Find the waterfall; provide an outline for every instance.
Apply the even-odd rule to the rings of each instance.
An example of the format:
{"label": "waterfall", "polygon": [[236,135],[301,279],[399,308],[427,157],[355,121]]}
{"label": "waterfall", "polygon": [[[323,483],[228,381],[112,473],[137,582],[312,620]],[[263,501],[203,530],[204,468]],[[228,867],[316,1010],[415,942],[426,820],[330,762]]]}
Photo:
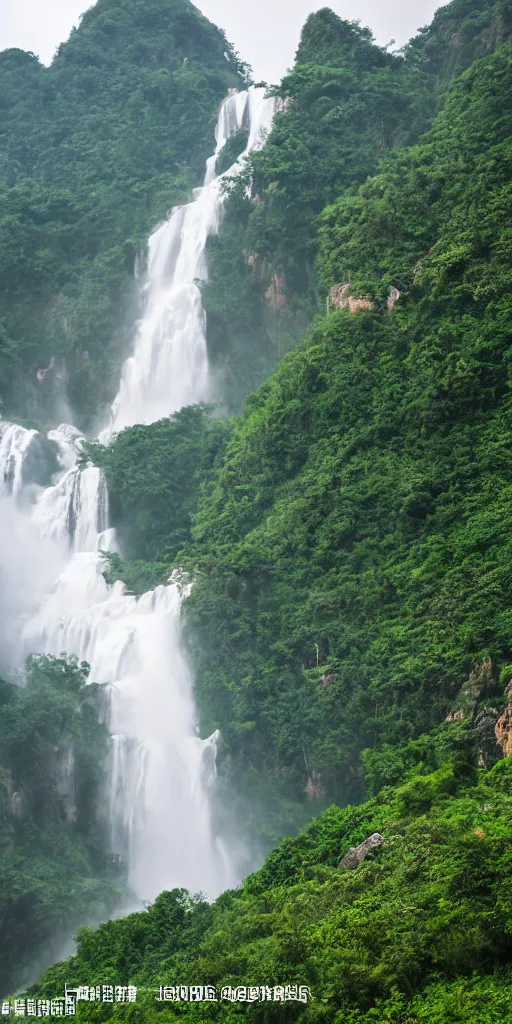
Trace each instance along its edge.
{"label": "waterfall", "polygon": [[[205,252],[208,237],[218,231],[223,205],[222,180],[235,172],[246,154],[260,147],[270,126],[278,104],[277,99],[265,98],[264,89],[252,89],[229,96],[222,105],[216,129],[216,152],[208,159],[204,187],[195,190],[193,202],[175,209],[170,217],[149,239],[147,273],[144,290],[145,310],[138,330],[133,354],[124,365],[118,394],[113,404],[110,424],[99,437],[105,442],[112,433],[137,423],[151,423],[185,406],[207,400],[210,396],[206,336],[206,321],[198,283],[207,279]],[[247,123],[250,127],[247,148],[235,165],[219,177],[215,177],[215,166],[218,156],[232,132]]]}
{"label": "waterfall", "polygon": [[[116,551],[115,531],[109,528],[108,497],[102,473],[95,467],[79,467],[80,433],[71,425],[61,425],[47,435],[57,446],[60,470],[49,487],[39,493],[30,510],[30,526],[47,555],[36,609],[30,600],[20,614],[21,657],[29,653],[72,654],[91,664],[90,680],[109,687],[111,740],[109,813],[113,850],[128,859],[130,886],[140,899],[153,899],[161,890],[182,887],[214,896],[238,880],[226,844],[213,833],[210,794],[214,778],[218,732],[204,741],[199,738],[192,679],[182,647],[180,613],[182,594],[176,581],[137,598],[127,594],[121,581],[109,588],[102,574],[102,550]],[[205,253],[208,236],[219,230],[223,204],[222,177],[215,176],[216,159],[233,130],[249,127],[247,153],[263,145],[279,101],[265,98],[264,90],[251,88],[246,92],[230,94],[221,106],[216,132],[216,150],[207,163],[204,186],[194,191],[193,202],[173,210],[170,216],[149,238],[147,268],[142,280],[143,313],[137,328],[133,352],[123,366],[119,389],[100,440],[107,444],[116,432],[136,423],[148,424],[210,396],[205,317],[199,285],[207,276]],[[23,491],[23,460],[36,432],[4,422],[0,426],[0,490],[13,504]],[[47,577],[48,556],[58,570],[49,581]],[[236,172],[244,154],[226,174]],[[18,506],[18,516],[29,514]]]}

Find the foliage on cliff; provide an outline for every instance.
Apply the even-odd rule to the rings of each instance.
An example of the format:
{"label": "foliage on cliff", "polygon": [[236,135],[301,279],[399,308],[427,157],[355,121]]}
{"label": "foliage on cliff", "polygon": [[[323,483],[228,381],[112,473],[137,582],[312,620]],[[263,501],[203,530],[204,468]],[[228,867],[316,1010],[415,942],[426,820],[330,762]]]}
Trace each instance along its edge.
{"label": "foliage on cliff", "polygon": [[101,920],[115,909],[123,895],[120,872],[108,849],[107,825],[100,807],[109,735],[99,723],[99,688],[87,684],[88,666],[47,657],[38,657],[29,661],[25,688],[0,681],[0,716],[2,731],[0,750],[0,991],[5,992],[8,986],[26,983],[38,963],[41,969],[62,953],[62,941],[79,922]]}
{"label": "foliage on cliff", "polygon": [[[438,110],[451,77],[462,72],[476,57],[491,52],[511,35],[512,17],[508,0],[458,0],[441,9],[428,27],[400,53],[390,53],[374,44],[369,30],[342,20],[326,8],[309,17],[303,30],[295,66],[277,89],[288,108],[278,115],[266,146],[249,160],[246,174],[234,180],[221,235],[209,242],[210,281],[204,288],[210,352],[215,365],[222,369],[223,394],[232,409],[273,370],[284,353],[294,345],[324,301],[314,272],[318,247],[318,217],[325,206],[341,194],[351,197],[353,189],[375,173],[389,153],[416,142]],[[252,198],[247,195],[246,184],[252,178]]]}
{"label": "foliage on cliff", "polygon": [[[242,178],[232,194],[222,237],[211,248],[212,284],[204,299],[218,315],[216,340],[241,365],[262,321],[269,333],[246,377],[264,375],[275,343],[284,347],[335,285],[349,280],[355,296],[368,295],[375,308],[357,315],[330,307],[270,379],[224,424],[203,408],[188,409],[160,423],[123,432],[107,450],[92,445],[87,453],[106,469],[114,517],[128,561],[110,555],[107,578],[122,572],[135,593],[166,576],[174,564],[186,567],[196,583],[184,610],[204,733],[221,728],[220,779],[246,833],[269,844],[332,802],[366,804],[326,809],[297,839],[284,839],[260,872],[213,904],[179,891],[161,895],[145,913],[80,932],[77,956],[49,970],[37,991],[58,996],[65,983],[139,985],[141,1007],[80,1006],[81,1019],[205,1019],[367,1024],[377,1019],[400,1024],[496,1024],[510,1014],[510,902],[511,760],[499,762],[493,722],[489,758],[473,712],[457,706],[460,686],[484,680],[473,702],[486,719],[504,709],[511,662],[511,393],[510,165],[512,154],[512,86],[510,45],[508,0],[457,0],[400,58],[374,47],[367,33],[324,11],[307,22],[298,61],[283,90],[295,101],[279,117],[268,146],[251,164],[260,202],[247,203]],[[84,913],[82,880],[109,878],[94,831],[80,839],[77,822],[64,821],[58,799],[41,797],[48,816],[21,824],[5,803],[6,826],[32,842],[17,878],[17,846],[6,853],[7,890],[25,894],[28,878],[35,878],[30,920],[41,941],[42,906],[68,922]],[[156,989],[162,984],[310,984],[316,997],[310,1006],[173,1007],[155,1004]],[[387,841],[356,872],[338,869],[339,857],[377,829]],[[69,898],[44,859],[50,842],[40,831],[49,818],[71,881]],[[427,136],[405,150],[434,112],[428,92],[437,99],[453,71],[461,71],[476,55],[479,61],[454,82]],[[23,791],[52,778],[51,770],[31,772],[44,745],[31,748]],[[40,719],[27,702],[19,719],[11,716],[13,736]],[[269,320],[256,320],[269,273],[274,273]],[[145,198],[121,235],[121,243],[142,228]],[[20,936],[10,917],[6,949],[19,959]],[[447,53],[454,23],[462,41],[453,67]],[[28,86],[43,73],[24,55]],[[5,801],[12,799],[10,769],[2,767]],[[45,672],[40,688],[15,700],[45,699]],[[386,306],[390,285],[402,292],[393,309]],[[390,135],[387,141],[381,98],[388,98]],[[233,314],[233,334],[222,338],[227,311]],[[453,708],[464,720],[438,725]],[[297,300],[282,317],[288,288]],[[65,206],[71,227],[75,207]],[[85,856],[75,868],[81,841]]]}
{"label": "foliage on cliff", "polygon": [[[134,313],[131,290],[135,255],[156,222],[201,181],[205,159],[212,150],[217,107],[229,88],[240,86],[247,73],[222,32],[209,23],[188,0],[101,0],[85,14],[67,42],[60,47],[50,68],[43,68],[35,56],[13,48],[0,54],[0,394],[7,414],[44,418],[63,414],[54,408],[59,394],[67,394],[76,418],[86,427],[101,405],[113,397],[120,359],[130,341],[127,323]],[[56,363],[44,382],[36,382],[36,369],[49,367],[52,357]],[[123,301],[126,308],[126,324],[121,313]]]}
{"label": "foliage on cliff", "polygon": [[[470,769],[463,728],[444,766],[429,774],[421,764],[395,789],[388,788],[362,807],[330,808],[295,839],[284,839],[257,874],[250,876],[239,890],[226,892],[213,905],[179,890],[162,893],[146,911],[92,929],[80,929],[76,956],[50,969],[32,992],[55,997],[68,985],[132,984],[138,986],[137,1003],[127,1006],[79,1002],[78,1020],[96,1022],[109,1020],[154,1021],[284,1022],[306,1024],[368,1024],[377,1020],[397,1024],[502,1024],[512,1013],[510,960],[512,927],[510,894],[512,807],[512,761],[500,761],[489,773]],[[307,1007],[299,1003],[177,1004],[155,1002],[160,985],[217,985],[251,985],[306,984],[314,996]],[[355,870],[341,869],[338,865],[345,852],[377,830],[386,841]]]}
{"label": "foliage on cliff", "polygon": [[[443,110],[422,142],[384,165],[380,174],[352,195],[345,194],[323,214],[318,287],[351,277],[375,296],[375,310],[353,316],[343,309],[317,320],[309,335],[233,419],[202,484],[190,542],[177,557],[193,571],[196,583],[185,610],[205,733],[220,727],[225,741],[223,771],[246,797],[241,814],[264,815],[272,839],[326,799],[355,800],[364,793],[360,754],[367,748],[396,747],[437,725],[474,665],[491,656],[498,668],[510,662],[510,455],[510,183],[512,85],[510,44],[506,44],[455,80]],[[134,554],[141,551],[144,471],[139,469],[138,493],[130,485]],[[403,293],[393,311],[383,303],[391,282]],[[171,422],[157,427],[169,445],[174,427]],[[174,509],[166,521],[169,538],[177,515]],[[164,548],[150,545],[146,557],[155,558]]]}
{"label": "foliage on cliff", "polygon": [[225,421],[211,417],[209,407],[187,407],[168,419],[146,426],[137,425],[121,432],[112,446],[104,447],[96,443],[86,445],[86,454],[104,469],[108,486],[110,513],[124,550],[136,551],[138,559],[170,564],[191,537],[192,514],[196,511],[200,483],[206,479],[227,434]]}

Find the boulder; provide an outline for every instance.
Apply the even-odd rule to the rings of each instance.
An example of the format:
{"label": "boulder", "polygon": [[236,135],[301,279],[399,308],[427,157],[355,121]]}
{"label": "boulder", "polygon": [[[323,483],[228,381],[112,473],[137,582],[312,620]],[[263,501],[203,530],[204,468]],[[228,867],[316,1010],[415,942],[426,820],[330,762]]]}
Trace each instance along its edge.
{"label": "boulder", "polygon": [[338,867],[342,869],[356,869],[372,851],[382,845],[385,841],[384,837],[378,833],[375,833],[357,847],[351,847],[347,852],[339,863]]}

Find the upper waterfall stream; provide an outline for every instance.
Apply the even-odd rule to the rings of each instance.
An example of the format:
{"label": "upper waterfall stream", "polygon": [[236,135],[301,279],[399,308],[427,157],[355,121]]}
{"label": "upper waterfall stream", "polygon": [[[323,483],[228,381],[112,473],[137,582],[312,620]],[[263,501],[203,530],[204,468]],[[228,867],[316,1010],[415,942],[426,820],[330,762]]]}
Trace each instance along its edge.
{"label": "upper waterfall stream", "polygon": [[[152,899],[162,890],[178,886],[214,896],[237,881],[236,867],[226,842],[213,834],[210,791],[214,780],[217,733],[206,740],[199,739],[192,680],[181,645],[180,591],[175,582],[137,598],[127,595],[121,582],[109,588],[102,574],[102,550],[116,550],[115,532],[109,527],[108,497],[102,473],[94,467],[78,468],[79,431],[65,424],[48,433],[58,446],[61,469],[49,487],[31,497],[23,494],[23,463],[37,432],[4,421],[0,425],[0,490],[5,518],[10,524],[13,548],[28,545],[26,559],[36,543],[39,553],[34,570],[23,583],[23,601],[14,603],[9,620],[16,635],[19,663],[28,653],[71,654],[91,664],[90,680],[109,687],[112,743],[109,805],[113,850],[127,855],[130,886],[140,899]],[[251,89],[229,96],[221,106],[216,132],[216,153],[208,160],[204,186],[194,191],[194,201],[177,209],[149,238],[147,271],[143,284],[143,314],[137,329],[133,353],[125,362],[109,422],[99,436],[104,444],[126,426],[150,423],[212,396],[206,342],[206,322],[198,282],[207,278],[205,251],[208,236],[219,230],[223,201],[221,178],[214,176],[217,157],[232,132],[246,125],[250,132],[246,153],[262,145],[279,102],[265,97],[264,89]],[[6,594],[11,573],[19,580],[23,551],[13,563],[7,558],[8,541],[1,561]]]}

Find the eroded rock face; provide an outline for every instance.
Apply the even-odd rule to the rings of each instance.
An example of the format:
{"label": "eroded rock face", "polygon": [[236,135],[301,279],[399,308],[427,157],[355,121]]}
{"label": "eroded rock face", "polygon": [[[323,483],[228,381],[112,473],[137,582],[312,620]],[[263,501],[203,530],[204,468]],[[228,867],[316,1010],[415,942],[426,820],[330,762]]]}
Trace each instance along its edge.
{"label": "eroded rock face", "polygon": [[456,721],[460,721],[464,720],[465,716],[465,712],[463,708],[450,712],[446,717],[444,721],[448,723]]}
{"label": "eroded rock face", "polygon": [[386,305],[388,310],[393,310],[396,303],[399,299],[401,294],[399,290],[391,285],[390,289],[389,294]]}
{"label": "eroded rock face", "polygon": [[272,276],[271,283],[265,294],[265,299],[273,309],[278,310],[283,308],[288,304],[288,300],[286,290],[286,279],[283,273],[276,272]]}
{"label": "eroded rock face", "polygon": [[487,658],[471,674],[460,690],[454,707],[444,720],[448,723],[472,718],[474,714],[478,700],[485,695],[486,690],[491,692],[494,684],[494,667],[491,659]]}
{"label": "eroded rock face", "polygon": [[496,740],[502,751],[502,756],[507,757],[512,756],[512,704],[509,704],[501,716],[496,723],[495,730]]}
{"label": "eroded rock face", "polygon": [[329,294],[329,305],[337,309],[347,309],[352,313],[365,310],[370,310],[375,308],[374,303],[367,299],[359,299],[350,295],[351,283],[334,285]]}
{"label": "eroded rock face", "polygon": [[[361,311],[376,309],[375,303],[369,299],[365,298],[358,298],[350,294],[352,285],[350,281],[343,284],[334,285],[331,289],[328,299],[328,309],[332,307],[336,309],[348,309],[352,314]],[[386,304],[388,310],[392,310],[400,297],[400,291],[395,287],[391,286]]]}
{"label": "eroded rock face", "polygon": [[499,712],[493,707],[483,708],[477,716],[474,723],[477,753],[477,762],[480,767],[491,768],[503,755],[502,750],[498,742],[496,730],[498,720],[500,717]]}
{"label": "eroded rock face", "polygon": [[361,311],[367,310],[371,310],[375,308],[374,304],[371,300],[367,299],[358,299],[350,296],[348,300],[348,308],[350,313],[355,313]]}
{"label": "eroded rock face", "polygon": [[342,869],[354,869],[358,867],[368,855],[373,850],[385,843],[384,837],[378,833],[375,833],[357,847],[351,847],[343,857],[338,866]]}

